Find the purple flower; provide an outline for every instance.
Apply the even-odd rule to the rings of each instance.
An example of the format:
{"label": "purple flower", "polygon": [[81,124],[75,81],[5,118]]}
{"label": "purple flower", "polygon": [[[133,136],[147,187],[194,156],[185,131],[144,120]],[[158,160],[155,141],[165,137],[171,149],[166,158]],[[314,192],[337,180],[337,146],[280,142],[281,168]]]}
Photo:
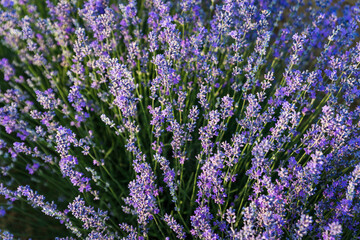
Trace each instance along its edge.
{"label": "purple flower", "polygon": [[169,188],[170,190],[170,194],[172,197],[172,201],[176,203],[177,199],[176,194],[176,192],[178,188],[178,183],[176,182],[175,173],[174,169],[172,169],[171,170],[169,161],[162,157],[157,154],[154,157],[155,161],[156,161],[160,164],[161,168],[162,172],[163,170],[164,181]]}
{"label": "purple flower", "polygon": [[173,216],[169,215],[165,213],[164,218],[164,220],[168,225],[177,235],[176,237],[179,239],[185,239],[186,235],[184,231],[184,227],[177,223]]}
{"label": "purple flower", "polygon": [[37,163],[32,164],[34,165],[27,164],[26,169],[27,171],[28,169],[29,174],[32,175],[37,171],[40,165]]}
{"label": "purple flower", "polygon": [[60,103],[60,102],[57,98],[56,100],[55,94],[52,89],[49,89],[43,92],[36,90],[35,92],[37,96],[37,101],[42,105],[44,109],[48,109],[52,110],[56,108]]}
{"label": "purple flower", "polygon": [[103,211],[99,209],[96,212],[92,206],[88,207],[85,205],[85,201],[79,196],[78,196],[68,206],[69,211],[71,212],[74,217],[82,221],[83,223],[83,228],[86,229],[93,229],[99,232],[104,232],[107,228],[105,224],[106,220],[109,218],[106,211]]}
{"label": "purple flower", "polygon": [[196,237],[204,239],[219,239],[219,236],[213,232],[210,221],[213,219],[213,215],[210,212],[210,208],[206,205],[202,206],[200,206],[195,210],[194,215],[190,217],[192,227],[193,227],[190,231],[193,236]]}
{"label": "purple flower", "polygon": [[223,179],[222,170],[224,166],[223,164],[224,158],[224,154],[219,153],[206,159],[204,164],[201,168],[202,172],[198,178],[197,185],[200,188],[197,195],[198,197],[196,201],[200,204],[202,202],[208,203],[208,199],[212,199],[215,203],[220,204],[224,204],[224,198],[227,196],[223,185]]}
{"label": "purple flower", "polygon": [[14,235],[9,232],[5,230],[1,232],[1,229],[0,231],[0,235],[3,240],[12,240],[14,239]]}
{"label": "purple flower", "polygon": [[3,71],[4,75],[4,79],[5,81],[9,81],[11,78],[15,76],[15,71],[14,67],[10,64],[8,59],[4,58],[0,60],[0,69]]}
{"label": "purple flower", "polygon": [[302,214],[300,218],[296,224],[295,237],[297,239],[301,239],[307,235],[308,231],[312,229],[312,221],[313,223],[312,217],[308,215]]}
{"label": "purple flower", "polygon": [[325,227],[325,231],[323,231],[322,236],[324,240],[331,240],[340,238],[342,233],[342,228],[341,223],[340,225],[338,221],[335,221],[329,224],[329,225]]}

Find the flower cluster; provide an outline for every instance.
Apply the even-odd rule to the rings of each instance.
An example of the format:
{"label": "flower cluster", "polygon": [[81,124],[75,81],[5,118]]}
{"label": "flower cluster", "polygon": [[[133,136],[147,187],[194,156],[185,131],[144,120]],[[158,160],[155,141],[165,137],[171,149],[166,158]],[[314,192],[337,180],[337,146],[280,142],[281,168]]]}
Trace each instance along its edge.
{"label": "flower cluster", "polygon": [[[239,0],[186,0],[182,1],[160,0],[48,0],[43,2],[32,0],[1,0],[0,5],[0,196],[0,239],[30,238],[83,239],[274,239],[353,239],[360,237],[360,3],[355,1]],[[13,220],[20,214],[26,232],[20,232]]]}

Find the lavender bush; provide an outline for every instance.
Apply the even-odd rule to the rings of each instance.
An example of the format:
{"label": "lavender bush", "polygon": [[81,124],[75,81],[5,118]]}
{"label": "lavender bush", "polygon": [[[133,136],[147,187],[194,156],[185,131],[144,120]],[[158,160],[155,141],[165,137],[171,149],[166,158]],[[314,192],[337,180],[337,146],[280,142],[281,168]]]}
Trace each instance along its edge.
{"label": "lavender bush", "polygon": [[1,239],[150,239],[360,239],[360,44],[359,40],[360,2],[321,0],[308,1],[294,0],[189,0],[177,1],[155,0],[122,1],[108,0],[1,0],[0,21],[0,191]]}

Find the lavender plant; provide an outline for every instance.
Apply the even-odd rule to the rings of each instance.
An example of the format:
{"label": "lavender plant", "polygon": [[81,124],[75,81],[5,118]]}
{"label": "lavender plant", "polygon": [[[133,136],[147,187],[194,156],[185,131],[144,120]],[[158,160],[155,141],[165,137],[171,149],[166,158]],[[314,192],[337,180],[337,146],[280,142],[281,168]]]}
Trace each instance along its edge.
{"label": "lavender plant", "polygon": [[195,239],[360,239],[360,44],[359,40],[360,2],[329,0],[302,1],[296,0],[190,0],[178,1],[156,0],[45,0],[1,0],[0,19],[0,211],[1,239]]}

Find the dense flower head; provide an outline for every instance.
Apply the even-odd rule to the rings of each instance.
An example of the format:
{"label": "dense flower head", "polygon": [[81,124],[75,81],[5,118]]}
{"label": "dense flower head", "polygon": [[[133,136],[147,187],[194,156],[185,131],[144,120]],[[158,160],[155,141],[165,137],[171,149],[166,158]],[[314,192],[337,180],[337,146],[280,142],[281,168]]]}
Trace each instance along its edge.
{"label": "dense flower head", "polygon": [[[182,1],[162,0],[47,0],[43,2],[32,0],[0,0],[0,196],[0,239],[30,238],[81,239],[290,239],[351,239],[360,237],[360,33],[360,2],[353,1],[186,0]],[[15,222],[18,217],[26,227],[20,231]]]}
{"label": "dense flower head", "polygon": [[176,237],[179,239],[185,239],[185,233],[183,229],[183,226],[179,225],[176,221],[173,216],[166,214],[164,216],[164,220],[168,225],[177,235]]}

